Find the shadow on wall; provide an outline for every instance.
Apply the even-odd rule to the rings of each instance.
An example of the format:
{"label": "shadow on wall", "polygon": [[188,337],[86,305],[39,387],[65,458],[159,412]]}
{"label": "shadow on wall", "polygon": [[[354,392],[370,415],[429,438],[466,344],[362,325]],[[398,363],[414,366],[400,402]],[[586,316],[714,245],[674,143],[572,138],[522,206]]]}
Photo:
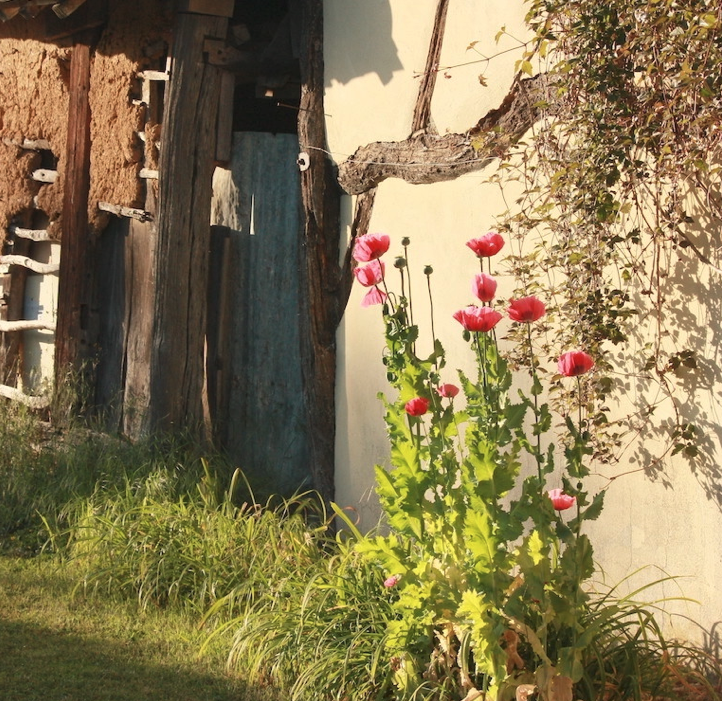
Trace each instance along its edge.
{"label": "shadow on wall", "polygon": [[[722,298],[719,293],[720,253],[716,248],[714,232],[719,231],[722,222],[710,219],[702,202],[693,202],[689,208],[695,224],[687,232],[692,246],[673,250],[668,279],[663,285],[664,310],[658,319],[640,319],[632,334],[641,351],[635,361],[640,365],[625,379],[625,390],[636,394],[638,403],[652,407],[659,401],[658,411],[649,417],[640,415],[636,444],[629,461],[633,468],[641,468],[652,479],[672,489],[674,484],[667,456],[674,450],[680,465],[686,463],[707,497],[722,511],[722,468],[718,457],[722,446],[722,403],[719,398],[722,387]],[[655,348],[646,346],[656,334],[661,334],[662,361],[657,364],[665,371],[660,375],[643,367],[655,354]],[[662,399],[668,389],[672,391],[672,398]],[[651,298],[647,297],[642,306],[649,307]],[[661,421],[655,417],[663,412],[665,416]],[[650,323],[659,327],[650,329]]]}
{"label": "shadow on wall", "polygon": [[[333,55],[326,65],[325,81],[328,86],[333,80],[345,84],[355,78],[371,73],[376,73],[384,86],[390,82],[395,72],[401,70],[403,66],[399,58],[396,45],[392,37],[392,17],[390,0],[331,0],[324,8],[327,25],[344,26],[348,28],[343,45],[338,47],[339,56]],[[328,45],[325,50],[330,53],[335,49]],[[333,66],[334,72],[329,71],[329,66]]]}

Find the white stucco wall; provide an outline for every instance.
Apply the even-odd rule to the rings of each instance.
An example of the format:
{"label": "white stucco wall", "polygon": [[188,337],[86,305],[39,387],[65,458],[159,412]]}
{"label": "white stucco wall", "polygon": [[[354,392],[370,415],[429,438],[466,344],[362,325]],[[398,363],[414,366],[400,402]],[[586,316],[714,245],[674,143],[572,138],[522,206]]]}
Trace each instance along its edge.
{"label": "white stucco wall", "polygon": [[[641,567],[650,566],[635,578],[634,585],[670,574],[683,578],[658,587],[650,596],[688,597],[700,603],[671,602],[667,608],[690,618],[675,617],[668,625],[675,634],[699,640],[705,636],[696,623],[709,630],[722,615],[722,599],[716,583],[722,579],[722,489],[714,483],[719,476],[721,380],[719,306],[715,291],[720,273],[702,271],[683,254],[676,271],[679,281],[696,274],[705,295],[690,295],[688,333],[707,358],[706,374],[687,399],[690,414],[704,414],[708,459],[697,471],[681,458],[665,461],[662,475],[651,478],[643,469],[609,481],[610,477],[645,467],[645,450],[655,436],[643,435],[625,451],[622,464],[601,469],[594,487],[608,487],[605,512],[589,529],[599,563],[609,583],[615,583]],[[340,162],[360,146],[375,141],[407,138],[419,83],[417,76],[424,68],[436,3],[413,0],[326,0],[326,106],[329,149]],[[369,231],[388,233],[392,239],[391,255],[400,250],[401,237],[411,237],[411,269],[417,283],[414,301],[416,319],[426,319],[422,266],[432,264],[437,333],[448,351],[448,382],[454,379],[453,369],[470,361],[452,312],[474,301],[468,285],[478,266],[464,242],[493,228],[495,219],[514,199],[513,187],[502,192],[488,181],[489,171],[463,176],[454,182],[417,186],[389,180],[379,186]],[[387,390],[381,357],[383,341],[379,307],[360,308],[364,290],[355,288],[338,334],[339,354],[337,393],[337,502],[357,510],[362,526],[372,527],[380,516],[373,495],[373,464],[387,464],[388,446],[377,392]],[[473,63],[440,73],[431,110],[438,133],[467,130],[508,92],[518,51],[501,54],[488,63]],[[459,0],[450,4],[441,66],[454,66],[480,58],[466,47],[477,40],[476,49],[487,56],[514,46],[515,42],[506,36],[497,47],[493,38],[503,25],[515,37],[525,36],[523,0]],[[630,401],[640,401],[640,389],[630,380]],[[352,217],[352,198],[345,198],[346,226]],[[499,296],[507,299],[511,280],[502,280]],[[627,371],[625,359],[619,358],[619,373]],[[481,87],[478,77],[482,72],[489,86]],[[631,344],[629,354],[643,352]],[[499,325],[502,336],[508,319]]]}

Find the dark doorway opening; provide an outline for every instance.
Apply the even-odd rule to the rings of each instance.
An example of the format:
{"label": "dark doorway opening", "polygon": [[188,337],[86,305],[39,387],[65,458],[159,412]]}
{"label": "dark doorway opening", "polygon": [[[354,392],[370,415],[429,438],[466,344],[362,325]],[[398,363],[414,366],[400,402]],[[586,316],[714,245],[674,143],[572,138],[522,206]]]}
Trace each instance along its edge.
{"label": "dark doorway opening", "polygon": [[236,77],[233,122],[233,131],[295,134],[297,130],[297,119],[300,96],[299,50],[301,29],[300,10],[297,0],[254,0],[237,3],[229,33],[229,40],[234,50],[234,61],[231,67]]}

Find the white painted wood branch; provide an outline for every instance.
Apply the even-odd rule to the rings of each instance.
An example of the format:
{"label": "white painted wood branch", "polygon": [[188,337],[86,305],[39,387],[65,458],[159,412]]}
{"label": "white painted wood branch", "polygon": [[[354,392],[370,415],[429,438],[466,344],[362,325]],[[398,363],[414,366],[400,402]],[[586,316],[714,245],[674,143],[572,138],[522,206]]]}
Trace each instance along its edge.
{"label": "white painted wood branch", "polygon": [[47,408],[50,404],[50,398],[46,396],[31,396],[16,388],[0,384],[0,396],[16,401],[20,402],[29,407],[35,409],[40,409]]}
{"label": "white painted wood branch", "polygon": [[142,222],[151,221],[153,218],[151,213],[144,210],[127,207],[104,202],[99,202],[98,205],[99,209],[116,215],[136,219]]}
{"label": "white painted wood branch", "polygon": [[0,263],[11,265],[16,265],[21,266],[40,274],[49,274],[58,272],[60,267],[58,263],[41,263],[29,257],[18,255],[7,255],[3,256],[0,256]]}
{"label": "white painted wood branch", "polygon": [[138,77],[145,80],[168,81],[169,79],[169,74],[163,71],[146,70],[138,73]]}
{"label": "white painted wood branch", "polygon": [[21,141],[5,138],[4,137],[3,141],[6,145],[13,146],[27,150],[51,150],[50,144],[47,140],[39,139],[35,140],[25,139]]}
{"label": "white painted wood branch", "polygon": [[543,106],[553,103],[553,79],[545,73],[538,76],[517,81],[499,107],[490,111],[465,134],[452,133],[440,136],[425,133],[415,134],[401,142],[376,142],[361,147],[349,158],[338,166],[338,182],[347,194],[359,194],[369,190],[388,178],[399,178],[413,184],[424,184],[452,180],[462,175],[483,169],[507,152],[541,116]]}
{"label": "white painted wood branch", "polygon": [[14,332],[30,330],[42,330],[55,331],[57,325],[53,322],[46,322],[38,320],[20,320],[12,321],[0,320],[0,332]]}
{"label": "white painted wood branch", "polygon": [[11,225],[8,230],[17,237],[38,242],[51,240],[47,230],[41,229],[26,229],[15,225]]}
{"label": "white painted wood branch", "polygon": [[37,169],[31,173],[31,178],[36,181],[46,183],[53,183],[57,180],[58,174],[57,170],[43,169]]}

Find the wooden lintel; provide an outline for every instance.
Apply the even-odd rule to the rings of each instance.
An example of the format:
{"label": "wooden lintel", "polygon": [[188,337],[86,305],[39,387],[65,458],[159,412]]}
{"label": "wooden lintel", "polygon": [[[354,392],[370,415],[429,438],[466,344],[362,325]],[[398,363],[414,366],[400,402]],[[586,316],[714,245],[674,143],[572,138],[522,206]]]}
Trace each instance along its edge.
{"label": "wooden lintel", "polygon": [[18,265],[26,268],[36,273],[45,274],[57,273],[61,267],[56,263],[41,263],[31,258],[20,255],[5,255],[0,257],[0,263],[11,265]]}
{"label": "wooden lintel", "polygon": [[46,396],[35,396],[29,395],[17,388],[6,385],[0,384],[0,396],[19,402],[34,409],[42,409],[47,408],[50,404],[50,398]]}

